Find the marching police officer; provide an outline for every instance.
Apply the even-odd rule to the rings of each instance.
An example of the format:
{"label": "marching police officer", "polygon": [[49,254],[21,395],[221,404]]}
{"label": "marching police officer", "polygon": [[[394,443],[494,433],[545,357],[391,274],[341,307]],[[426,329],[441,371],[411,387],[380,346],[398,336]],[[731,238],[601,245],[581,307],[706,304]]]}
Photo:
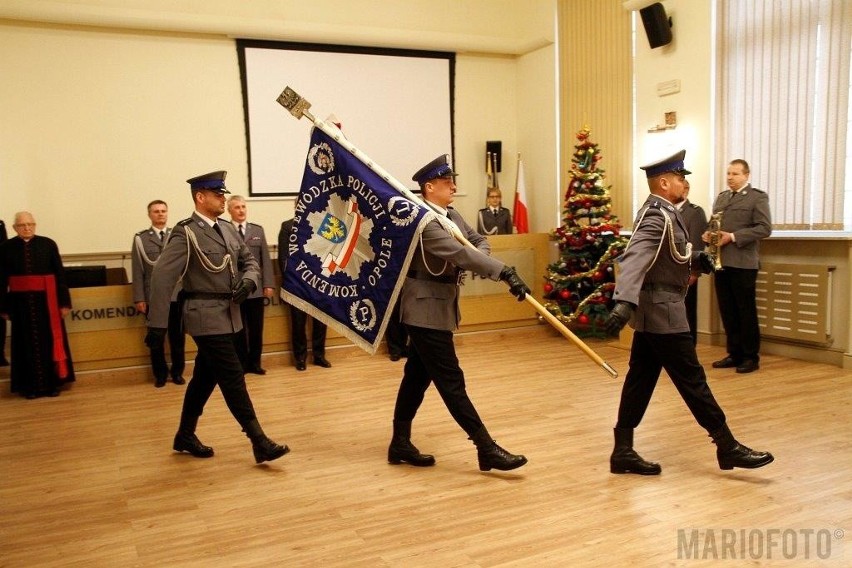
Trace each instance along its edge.
{"label": "marching police officer", "polygon": [[174,451],[185,451],[196,457],[204,458],[213,457],[213,449],[202,444],[195,434],[198,420],[214,388],[218,384],[229,409],[251,441],[256,463],[278,459],[290,450],[276,443],[265,435],[258,421],[246,387],[244,373],[236,351],[235,336],[242,326],[239,304],[257,289],[260,276],[259,266],[231,223],[218,223],[218,217],[225,211],[225,171],[219,171],[188,179],[196,211],[190,217],[177,224],[152,273],[147,344],[161,343],[166,331],[169,300],[176,283],[182,276],[185,304],[183,309],[185,329],[193,337],[198,348],[193,375],[187,387],[179,427],[173,443]]}
{"label": "marching police officer", "polygon": [[490,256],[490,247],[485,237],[475,232],[450,205],[456,192],[455,175],[446,155],[442,155],[425,165],[411,178],[419,184],[424,199],[434,205],[439,213],[446,213],[477,251],[461,244],[436,219],[429,222],[423,230],[399,299],[401,321],[406,326],[410,341],[409,354],[398,393],[393,418],[393,435],[388,451],[388,461],[393,464],[407,463],[419,467],[435,465],[435,457],[422,453],[411,443],[411,425],[430,384],[434,383],[450,413],[476,446],[480,470],[512,470],[527,464],[527,457],[510,453],[498,445],[489,433],[466,392],[464,375],[455,352],[453,333],[461,318],[458,304],[460,275],[466,270],[508,283],[512,294],[522,302],[530,290],[513,268]]}
{"label": "marching police officer", "polygon": [[634,330],[628,370],[622,390],[617,422],[614,430],[615,444],[610,460],[611,472],[656,475],[662,471],[658,464],[643,460],[633,448],[633,432],[643,418],[661,371],[665,369],[696,420],[709,433],[717,447],[717,460],[721,469],[763,467],[775,459],[769,452],[755,451],[738,443],[727,426],[725,415],[710,391],[704,370],[698,360],[687,320],[684,300],[690,272],[712,272],[712,262],[705,252],[693,252],[683,220],[675,205],[684,199],[686,189],[684,179],[690,172],[684,168],[685,149],[665,159],[643,167],[651,193],[634,221],[634,232],[624,252],[617,260],[620,268],[613,297],[617,302],[605,324],[608,332],[616,336],[629,320]]}

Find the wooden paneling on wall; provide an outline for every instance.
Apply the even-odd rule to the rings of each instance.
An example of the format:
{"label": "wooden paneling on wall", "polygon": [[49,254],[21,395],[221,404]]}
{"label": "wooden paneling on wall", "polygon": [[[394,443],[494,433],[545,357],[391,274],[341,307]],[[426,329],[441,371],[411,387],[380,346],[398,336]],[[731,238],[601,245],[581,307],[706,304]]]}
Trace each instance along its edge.
{"label": "wooden paneling on wall", "polygon": [[[558,5],[558,23],[560,54],[560,89],[561,149],[563,163],[570,167],[577,132],[586,124],[591,130],[591,140],[598,143],[603,158],[599,165],[605,172],[607,182],[611,185],[613,211],[625,227],[631,225],[633,216],[631,183],[633,162],[632,125],[633,120],[632,33],[631,12],[623,9],[621,0],[561,0]],[[567,171],[561,174],[567,179]]]}

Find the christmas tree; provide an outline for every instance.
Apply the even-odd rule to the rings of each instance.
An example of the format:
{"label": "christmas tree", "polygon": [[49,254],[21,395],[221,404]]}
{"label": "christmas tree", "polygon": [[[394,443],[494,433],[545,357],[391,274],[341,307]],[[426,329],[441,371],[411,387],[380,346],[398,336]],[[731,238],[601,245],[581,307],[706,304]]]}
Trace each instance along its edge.
{"label": "christmas tree", "polygon": [[605,337],[604,323],[613,305],[612,295],[615,287],[614,261],[624,250],[628,239],[619,235],[621,227],[616,216],[611,214],[610,186],[605,185],[604,170],[597,167],[602,157],[597,144],[589,141],[590,129],[585,125],[576,135],[578,143],[575,147],[563,209],[562,226],[551,232],[551,237],[559,242],[560,259],[548,267],[544,289],[545,307],[580,337]]}

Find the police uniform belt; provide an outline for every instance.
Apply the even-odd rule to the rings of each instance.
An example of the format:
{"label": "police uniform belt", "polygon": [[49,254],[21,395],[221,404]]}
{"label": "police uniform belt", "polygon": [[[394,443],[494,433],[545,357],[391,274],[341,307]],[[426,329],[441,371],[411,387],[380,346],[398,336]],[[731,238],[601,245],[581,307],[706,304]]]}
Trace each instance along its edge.
{"label": "police uniform belt", "polygon": [[420,280],[426,280],[440,283],[453,284],[457,284],[459,280],[458,276],[448,275],[433,275],[427,271],[413,270],[408,270],[407,277]]}
{"label": "police uniform belt", "polygon": [[686,287],[662,283],[646,283],[642,285],[642,290],[651,291],[660,291],[669,292],[677,294],[684,294],[686,291]]}
{"label": "police uniform belt", "polygon": [[224,293],[202,292],[185,292],[185,298],[190,299],[218,300],[221,299],[229,299],[232,297],[232,293]]}

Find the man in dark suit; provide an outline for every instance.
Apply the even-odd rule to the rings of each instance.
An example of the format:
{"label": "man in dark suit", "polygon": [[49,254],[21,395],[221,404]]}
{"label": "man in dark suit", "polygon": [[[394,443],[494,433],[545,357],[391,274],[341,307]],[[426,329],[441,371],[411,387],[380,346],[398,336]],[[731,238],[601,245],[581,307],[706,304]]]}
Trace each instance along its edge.
{"label": "man in dark suit", "polygon": [[238,353],[246,372],[265,376],[266,370],[261,367],[261,358],[263,346],[264,302],[273,295],[275,286],[273,268],[263,227],[247,221],[247,207],[244,197],[234,194],[226,201],[232,224],[236,227],[239,234],[260,266],[262,277],[262,289],[255,290],[240,306],[243,323],[243,331],[238,339]]}
{"label": "man in dark suit", "polygon": [[705,252],[692,252],[683,220],[674,204],[684,199],[684,176],[690,173],[684,166],[685,150],[644,167],[651,193],[637,215],[632,237],[618,261],[620,268],[613,297],[616,303],[605,324],[610,335],[617,335],[629,320],[634,330],[628,370],[622,390],[617,422],[614,430],[615,444],[610,459],[611,472],[618,474],[658,475],[662,470],[658,464],[643,460],[633,448],[633,434],[643,417],[662,370],[666,371],[698,423],[709,433],[717,447],[717,460],[721,469],[762,467],[775,459],[770,453],[755,451],[738,443],[727,426],[725,415],[712,395],[690,334],[684,306],[684,297],[691,272],[712,272],[712,261]]}
{"label": "man in dark suit", "polygon": [[[154,200],[148,204],[147,211],[152,224],[149,228],[141,230],[134,235],[131,253],[132,271],[132,289],[133,299],[137,311],[147,315],[150,292],[151,274],[172,230],[167,226],[168,216],[168,206],[163,200]],[[155,379],[155,387],[160,388],[165,386],[170,372],[174,383],[179,385],[186,384],[182,374],[185,367],[185,338],[182,320],[182,304],[179,283],[173,292],[169,310],[168,335],[172,364],[170,370],[166,362],[164,343],[150,347],[150,360]]]}
{"label": "man in dark suit", "polygon": [[[293,306],[288,304],[290,312],[291,326],[291,346],[295,360],[295,366],[298,371],[306,371],[308,347],[306,332],[307,321],[309,316],[303,311]],[[311,345],[313,352],[313,363],[318,366],[328,368],[332,366],[325,356],[325,345],[327,330],[327,326],[319,320],[312,318],[312,326]],[[288,239],[292,232],[293,218],[282,222],[278,237],[278,260],[280,272],[283,276],[289,254]]]}
{"label": "man in dark suit", "polygon": [[425,391],[433,381],[452,416],[478,448],[479,470],[511,470],[527,464],[525,456],[512,454],[497,445],[485,427],[466,392],[464,375],[455,352],[452,331],[459,326],[460,316],[458,304],[460,275],[465,269],[494,280],[507,281],[513,294],[522,302],[530,291],[514,269],[489,256],[490,248],[485,237],[475,232],[451,206],[456,189],[454,179],[456,175],[449,163],[448,155],[442,155],[421,168],[412,179],[419,184],[423,198],[434,206],[438,214],[445,214],[477,250],[463,245],[436,219],[428,223],[422,233],[399,298],[401,320],[407,329],[410,343],[409,354],[397,397],[393,420],[393,436],[388,449],[388,461],[393,464],[408,463],[415,466],[430,466],[435,464],[434,456],[421,454],[410,440],[412,422],[424,398]]}
{"label": "man in dark suit", "polygon": [[[684,200],[675,204],[679,211],[686,227],[693,252],[703,251],[705,246],[702,236],[707,226],[707,218],[703,209],[696,204],[690,202],[688,198],[690,187],[688,180],[684,177]],[[685,302],[685,307],[691,335],[695,344],[697,344],[697,283],[700,273],[690,273]]]}
{"label": "man in dark suit", "polygon": [[506,234],[513,234],[511,215],[510,210],[502,206],[502,197],[501,190],[496,187],[490,187],[487,192],[487,207],[479,210],[477,224],[477,232],[483,235]]}
{"label": "man in dark suit", "polygon": [[[770,210],[767,194],[749,184],[750,168],[745,160],[737,159],[730,162],[727,171],[727,185],[729,189],[720,193],[714,202],[712,214],[721,213],[721,226],[717,244],[723,269],[714,274],[716,295],[727,340],[727,356],[711,365],[715,368],[726,368],[735,367],[737,373],[751,373],[759,368],[760,333],[757,315],[756,298],[756,282],[759,265],[759,246],[761,240],[770,236],[772,230]],[[705,233],[703,237],[706,242],[710,242],[711,234]]]}
{"label": "man in dark suit", "polygon": [[179,427],[173,442],[174,451],[185,451],[198,458],[213,457],[213,449],[202,444],[195,433],[198,421],[213,390],[218,384],[230,411],[251,441],[256,463],[278,459],[290,450],[276,443],[265,435],[257,419],[246,385],[243,370],[236,351],[235,336],[243,328],[239,306],[258,286],[260,279],[259,266],[233,226],[217,220],[225,209],[225,171],[219,171],[188,179],[196,211],[190,217],[177,224],[153,271],[151,283],[147,344],[158,344],[166,332],[169,300],[177,282],[183,275],[185,329],[193,338],[198,348],[193,375],[186,389]]}

